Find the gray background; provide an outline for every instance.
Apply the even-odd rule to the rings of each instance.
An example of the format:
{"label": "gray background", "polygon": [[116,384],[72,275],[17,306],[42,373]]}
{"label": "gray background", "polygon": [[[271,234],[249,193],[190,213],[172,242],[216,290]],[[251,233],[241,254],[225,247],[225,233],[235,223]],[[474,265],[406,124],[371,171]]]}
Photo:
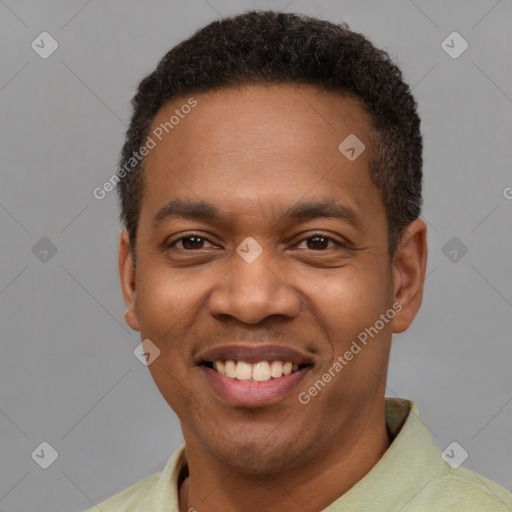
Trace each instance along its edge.
{"label": "gray background", "polygon": [[[167,50],[201,26],[220,16],[266,7],[321,16],[334,21],[345,21],[390,53],[402,68],[419,103],[425,142],[425,219],[428,223],[430,251],[424,304],[411,330],[394,338],[387,395],[413,399],[441,450],[455,439],[470,453],[465,465],[512,489],[512,389],[511,382],[512,282],[510,268],[512,249],[512,192],[511,157],[512,70],[510,64],[512,5],[511,0],[453,1],[239,1],[229,0],[155,1],[42,1],[0,0],[1,75],[0,82],[2,185],[0,189],[1,255],[0,296],[1,347],[0,358],[0,511],[7,512],[81,511],[161,468],[182,440],[178,421],[156,389],[148,371],[132,354],[140,338],[125,325],[115,262],[119,228],[115,191],[99,202],[91,192],[113,174],[130,114],[129,101],[137,84]],[[31,47],[31,42],[45,30],[59,42],[58,50],[44,60]],[[59,452],[56,461],[44,471],[30,455],[45,440]],[[470,47],[455,60],[440,45],[453,30],[459,32]],[[48,237],[59,250],[44,263],[31,249],[43,237]],[[453,236],[459,245],[442,249]],[[469,251],[460,259],[462,243]]]}

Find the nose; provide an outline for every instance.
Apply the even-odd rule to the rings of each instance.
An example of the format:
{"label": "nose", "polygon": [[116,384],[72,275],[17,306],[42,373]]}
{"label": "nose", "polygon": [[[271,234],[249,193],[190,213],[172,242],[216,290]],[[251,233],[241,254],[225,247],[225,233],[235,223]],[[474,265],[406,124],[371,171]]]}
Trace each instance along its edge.
{"label": "nose", "polygon": [[290,318],[297,316],[301,307],[301,301],[297,293],[285,283],[285,275],[279,269],[279,265],[271,265],[270,259],[262,255],[250,264],[235,254],[231,268],[209,296],[209,311],[213,316],[228,315],[248,324],[257,324],[267,317],[274,315],[279,315]]}

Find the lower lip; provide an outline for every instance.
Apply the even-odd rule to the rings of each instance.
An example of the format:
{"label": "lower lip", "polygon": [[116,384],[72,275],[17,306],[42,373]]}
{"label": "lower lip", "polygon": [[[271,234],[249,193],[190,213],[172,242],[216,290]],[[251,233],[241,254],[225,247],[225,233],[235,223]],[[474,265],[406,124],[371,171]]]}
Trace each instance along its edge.
{"label": "lower lip", "polygon": [[299,384],[311,367],[305,367],[286,376],[262,382],[252,381],[241,381],[224,376],[209,367],[202,365],[201,367],[205,374],[208,380],[222,397],[231,404],[250,407],[254,407],[270,405],[278,402],[287,396]]}

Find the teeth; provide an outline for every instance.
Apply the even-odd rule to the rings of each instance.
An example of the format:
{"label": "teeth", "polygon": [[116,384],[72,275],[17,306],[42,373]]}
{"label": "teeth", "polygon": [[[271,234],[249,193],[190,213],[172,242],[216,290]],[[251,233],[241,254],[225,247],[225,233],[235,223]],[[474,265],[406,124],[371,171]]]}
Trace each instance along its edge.
{"label": "teeth", "polygon": [[214,365],[216,369],[221,375],[225,375],[225,366],[223,362],[221,361],[216,361],[215,360]]}
{"label": "teeth", "polygon": [[213,362],[214,369],[222,375],[238,380],[263,382],[271,379],[289,375],[293,372],[298,371],[299,366],[288,361],[274,361],[270,362],[266,361],[261,361],[253,364],[243,361],[226,360],[226,361],[217,360]]}
{"label": "teeth", "polygon": [[237,362],[235,377],[238,380],[250,380],[251,378],[252,368],[252,364],[248,363],[242,361]]}
{"label": "teeth", "polygon": [[226,376],[231,378],[235,378],[236,370],[236,364],[233,360],[229,360],[225,362],[225,374]]}
{"label": "teeth", "polygon": [[270,380],[271,376],[270,370],[270,366],[267,361],[263,361],[253,365],[252,372],[252,377],[254,381],[266,381]]}
{"label": "teeth", "polygon": [[273,361],[271,364],[270,369],[271,377],[276,378],[277,378],[281,377],[283,373],[282,374],[283,363],[280,361]]}

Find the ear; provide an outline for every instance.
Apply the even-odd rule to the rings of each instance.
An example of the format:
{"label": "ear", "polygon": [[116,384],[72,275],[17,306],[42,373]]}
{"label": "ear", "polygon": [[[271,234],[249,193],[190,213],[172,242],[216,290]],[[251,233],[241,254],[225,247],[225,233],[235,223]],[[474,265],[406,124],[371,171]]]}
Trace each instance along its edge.
{"label": "ear", "polygon": [[405,331],[411,324],[421,305],[423,294],[427,257],[427,226],[420,218],[409,224],[393,257],[394,293],[394,301],[402,306],[396,309],[397,313],[393,321],[393,333],[399,333]]}
{"label": "ear", "polygon": [[123,296],[126,305],[125,320],[128,325],[136,331],[140,330],[138,318],[135,306],[136,300],[135,273],[136,272],[132,253],[130,247],[128,232],[125,228],[121,233],[120,240],[118,259],[119,274]]}

